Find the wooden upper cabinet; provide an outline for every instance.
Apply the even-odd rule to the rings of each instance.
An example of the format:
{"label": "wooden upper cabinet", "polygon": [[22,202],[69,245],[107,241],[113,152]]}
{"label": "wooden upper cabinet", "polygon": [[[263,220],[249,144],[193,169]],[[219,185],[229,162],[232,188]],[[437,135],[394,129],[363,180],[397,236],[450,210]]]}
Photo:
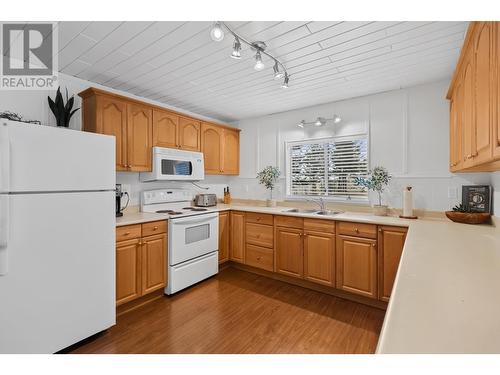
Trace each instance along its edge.
{"label": "wooden upper cabinet", "polygon": [[283,227],[276,227],[275,234],[276,245],[275,254],[275,271],[285,275],[299,278],[303,278],[304,274],[303,265],[304,265],[303,242],[303,233],[302,229],[289,228]]}
{"label": "wooden upper cabinet", "polygon": [[406,237],[407,229],[399,227],[381,226],[378,233],[378,264],[379,286],[379,299],[383,301],[388,301],[391,293],[396,275],[399,265]]}
{"label": "wooden upper cabinet", "polygon": [[202,123],[202,148],[204,155],[205,172],[208,174],[223,174],[222,166],[223,138],[223,129],[220,127],[212,125],[208,123]]}
{"label": "wooden upper cabinet", "polygon": [[233,212],[233,210],[230,214],[230,253],[229,251],[230,260],[241,263],[244,263],[245,259],[245,212]]}
{"label": "wooden upper cabinet", "polygon": [[97,104],[99,109],[97,122],[100,129],[99,133],[115,136],[115,140],[116,164],[117,170],[127,170],[128,161],[127,156],[127,139],[126,135],[127,129],[127,107],[126,102],[113,98],[101,97],[97,97]]}
{"label": "wooden upper cabinet", "polygon": [[152,136],[152,109],[149,107],[132,103],[127,104],[128,119],[127,122],[127,137],[128,159],[128,169],[131,171],[151,171],[152,148],[151,144]]}
{"label": "wooden upper cabinet", "polygon": [[473,96],[474,104],[474,110],[473,137],[475,142],[473,152],[474,164],[482,163],[491,159],[492,155],[492,105],[494,104],[492,99],[492,66],[493,62],[492,57],[492,22],[479,22],[477,26],[477,31],[474,42],[474,92]]}
{"label": "wooden upper cabinet", "polygon": [[473,57],[472,53],[470,51],[464,61],[463,82],[464,89],[463,96],[463,130],[464,134],[463,151],[464,155],[463,158],[464,164],[463,162],[464,167],[468,167],[473,166],[473,159],[475,155],[475,148],[476,140],[474,126],[474,78]]}
{"label": "wooden upper cabinet", "polygon": [[178,147],[184,150],[195,151],[201,151],[201,141],[200,137],[201,127],[201,122],[191,118],[180,117],[179,122],[179,142]]}
{"label": "wooden upper cabinet", "polygon": [[337,240],[336,253],[337,257],[336,262],[336,285],[338,289],[372,298],[377,298],[377,241],[375,240],[347,236],[341,235],[337,235]]}
{"label": "wooden upper cabinet", "polygon": [[336,236],[319,232],[305,231],[304,236],[304,278],[307,280],[322,284],[329,286],[335,286],[335,237]]}
{"label": "wooden upper cabinet", "polygon": [[219,263],[225,262],[229,260],[230,240],[230,222],[229,211],[225,212],[220,212],[219,215]]}
{"label": "wooden upper cabinet", "polygon": [[450,171],[455,171],[461,169],[463,162],[463,107],[462,103],[463,97],[463,83],[461,81],[457,83],[456,89],[450,102]]}
{"label": "wooden upper cabinet", "polygon": [[239,141],[239,131],[225,128],[223,131],[223,157],[222,170],[224,174],[229,175],[239,175],[239,152],[240,148]]}
{"label": "wooden upper cabinet", "polygon": [[163,147],[168,148],[177,148],[179,143],[178,142],[178,138],[179,116],[170,112],[155,109],[153,112],[153,146]]}
{"label": "wooden upper cabinet", "polygon": [[493,64],[494,74],[494,89],[493,102],[494,104],[492,108],[493,114],[493,156],[496,160],[500,158],[500,22],[494,22],[494,46],[495,56]]}

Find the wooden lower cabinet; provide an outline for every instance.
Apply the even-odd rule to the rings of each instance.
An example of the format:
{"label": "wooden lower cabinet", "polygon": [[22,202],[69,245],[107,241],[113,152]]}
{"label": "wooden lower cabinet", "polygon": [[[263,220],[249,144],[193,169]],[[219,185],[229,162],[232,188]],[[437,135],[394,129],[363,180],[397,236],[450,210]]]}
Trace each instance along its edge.
{"label": "wooden lower cabinet", "polygon": [[[165,287],[167,278],[167,246],[166,221],[158,221],[149,223],[119,227],[117,231],[116,256],[116,305],[119,306],[133,300],[157,290]],[[161,233],[149,235],[142,237],[145,233],[149,234],[156,231]],[[128,237],[134,237],[136,238],[124,239]]]}
{"label": "wooden lower cabinet", "polygon": [[407,230],[406,228],[386,226],[380,226],[378,233],[378,262],[379,284],[379,299],[383,301],[388,301],[390,296],[398,268],[406,237]]}
{"label": "wooden lower cabinet", "polygon": [[377,297],[377,242],[376,240],[353,237],[342,235],[337,235],[336,258],[336,286],[338,289],[376,299]]}
{"label": "wooden lower cabinet", "polygon": [[235,262],[244,263],[245,259],[245,213],[236,211],[230,213],[230,244],[231,248],[229,254],[230,260]]}
{"label": "wooden lower cabinet", "polygon": [[225,212],[220,212],[219,215],[219,264],[225,262],[229,260],[230,240],[230,215],[229,210]]}
{"label": "wooden lower cabinet", "polygon": [[116,304],[117,306],[137,298],[141,295],[141,279],[140,275],[141,251],[140,238],[118,242],[116,246]]}
{"label": "wooden lower cabinet", "polygon": [[328,234],[317,232],[306,231],[304,234],[304,279],[329,286],[335,286],[335,236],[332,234]]}
{"label": "wooden lower cabinet", "polygon": [[274,268],[273,266],[274,260],[273,261],[274,254],[273,250],[268,248],[263,247],[250,244],[247,244],[246,247],[245,260],[245,264],[272,272]]}
{"label": "wooden lower cabinet", "polygon": [[275,241],[276,245],[275,252],[275,272],[289,276],[303,278],[304,274],[303,269],[304,260],[303,237],[303,230],[301,229],[282,227],[276,227],[275,234]]}

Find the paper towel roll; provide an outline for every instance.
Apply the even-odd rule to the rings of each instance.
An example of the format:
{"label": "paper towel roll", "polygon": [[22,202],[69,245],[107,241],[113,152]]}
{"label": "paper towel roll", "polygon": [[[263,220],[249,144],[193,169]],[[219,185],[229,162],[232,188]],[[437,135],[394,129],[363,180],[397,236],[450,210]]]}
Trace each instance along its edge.
{"label": "paper towel roll", "polygon": [[413,205],[412,188],[411,186],[407,186],[404,191],[403,194],[403,216],[408,217],[412,217],[413,215]]}

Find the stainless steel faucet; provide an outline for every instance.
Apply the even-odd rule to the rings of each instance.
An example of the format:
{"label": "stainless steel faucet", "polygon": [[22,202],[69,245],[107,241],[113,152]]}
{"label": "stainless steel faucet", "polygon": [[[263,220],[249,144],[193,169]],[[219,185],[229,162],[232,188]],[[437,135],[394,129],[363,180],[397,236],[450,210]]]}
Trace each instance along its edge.
{"label": "stainless steel faucet", "polygon": [[318,204],[320,208],[320,211],[327,211],[326,207],[326,203],[324,199],[323,198],[315,199],[309,198],[305,200]]}

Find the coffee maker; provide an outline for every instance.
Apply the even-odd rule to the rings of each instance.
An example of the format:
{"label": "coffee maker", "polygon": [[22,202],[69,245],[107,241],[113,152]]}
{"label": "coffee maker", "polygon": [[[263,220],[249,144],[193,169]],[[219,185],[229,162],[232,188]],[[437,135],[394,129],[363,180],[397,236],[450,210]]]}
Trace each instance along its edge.
{"label": "coffee maker", "polygon": [[[115,213],[116,217],[120,217],[124,215],[123,214],[122,211],[128,206],[129,200],[129,196],[127,192],[122,192],[122,185],[120,184],[116,184],[115,195]],[[124,208],[122,210],[121,205],[121,199],[125,194],[127,197],[127,202]]]}

